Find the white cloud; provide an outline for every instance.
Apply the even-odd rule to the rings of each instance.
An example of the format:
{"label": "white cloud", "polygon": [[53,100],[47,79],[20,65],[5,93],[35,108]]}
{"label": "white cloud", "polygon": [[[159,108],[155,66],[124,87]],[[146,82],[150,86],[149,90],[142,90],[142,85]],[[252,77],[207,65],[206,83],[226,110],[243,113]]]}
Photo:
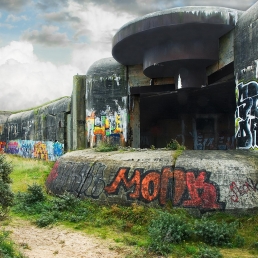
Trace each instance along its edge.
{"label": "white cloud", "polygon": [[39,44],[42,44],[48,46],[66,46],[70,42],[66,34],[67,33],[62,33],[58,32],[59,28],[60,27],[55,26],[51,26],[43,25],[41,31],[35,30],[28,30],[23,33],[22,38],[24,40]]}
{"label": "white cloud", "polygon": [[6,22],[17,22],[23,20],[27,21],[29,19],[24,15],[20,16],[16,16],[12,14],[9,14],[7,17]]}
{"label": "white cloud", "polygon": [[48,62],[40,62],[33,52],[33,48],[31,44],[27,42],[12,42],[7,46],[0,48],[0,87],[1,91],[0,100],[0,110],[17,110],[32,107],[63,96],[70,96],[72,92],[72,85],[73,75],[82,73],[81,70],[71,65],[62,65],[58,66]]}
{"label": "white cloud", "polygon": [[123,13],[112,13],[97,6],[92,4],[88,4],[86,9],[79,5],[74,3],[70,4],[68,8],[69,13],[74,17],[75,13],[80,20],[80,24],[73,23],[73,28],[75,32],[74,36],[77,38],[81,36],[85,36],[86,38],[85,43],[79,44],[75,44],[73,47],[72,60],[72,64],[81,68],[86,73],[87,69],[96,61],[102,58],[108,57],[112,56],[111,50],[112,46],[112,37],[121,26],[136,17],[131,15]]}

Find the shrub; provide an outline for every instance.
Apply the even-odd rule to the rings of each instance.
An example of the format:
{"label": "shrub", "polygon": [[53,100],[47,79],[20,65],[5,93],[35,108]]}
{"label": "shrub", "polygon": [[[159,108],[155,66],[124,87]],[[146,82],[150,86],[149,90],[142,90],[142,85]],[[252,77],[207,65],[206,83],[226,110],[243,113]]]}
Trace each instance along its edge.
{"label": "shrub", "polygon": [[78,198],[71,194],[67,192],[66,191],[63,195],[59,195],[58,198],[54,198],[52,201],[53,206],[52,208],[53,210],[62,211],[69,211],[74,210],[79,203],[80,201]]}
{"label": "shrub", "polygon": [[22,204],[24,206],[30,206],[36,204],[45,200],[45,197],[43,191],[42,186],[35,184],[31,185],[29,185],[27,189],[27,192],[25,193],[18,192],[16,196],[18,203]]}
{"label": "shrub", "polygon": [[213,248],[205,246],[202,247],[201,246],[197,254],[192,257],[196,258],[221,258],[223,257],[219,250],[217,248]]}
{"label": "shrub", "polygon": [[204,242],[213,246],[228,246],[232,245],[233,239],[237,232],[237,223],[233,222],[229,224],[223,221],[219,223],[218,222],[205,219],[203,219],[197,222],[196,221],[195,227],[196,235],[200,237]]}
{"label": "shrub", "polygon": [[4,155],[0,155],[0,217],[4,217],[8,211],[9,207],[13,205],[14,194],[12,192],[10,188],[10,183],[12,182],[10,176],[11,171],[12,173],[12,166],[6,160]]}
{"label": "shrub", "polygon": [[173,215],[167,212],[159,212],[157,219],[152,220],[150,225],[148,229],[150,240],[150,249],[155,252],[163,254],[167,253],[171,251],[171,244],[176,243],[182,242],[190,237],[191,233],[190,225],[186,222],[185,218],[175,214]]}
{"label": "shrub", "polygon": [[54,223],[56,221],[55,217],[51,214],[49,213],[45,213],[47,214],[44,214],[39,218],[35,221],[35,224],[39,227],[45,227],[49,225]]}

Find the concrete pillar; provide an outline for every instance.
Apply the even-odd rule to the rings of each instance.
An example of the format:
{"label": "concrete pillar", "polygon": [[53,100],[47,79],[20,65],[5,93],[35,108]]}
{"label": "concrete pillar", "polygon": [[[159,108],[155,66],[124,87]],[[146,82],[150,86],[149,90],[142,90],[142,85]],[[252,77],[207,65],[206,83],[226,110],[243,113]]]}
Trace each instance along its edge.
{"label": "concrete pillar", "polygon": [[131,102],[130,119],[131,137],[131,147],[136,148],[140,148],[140,95],[134,95],[131,97],[132,103]]}
{"label": "concrete pillar", "polygon": [[85,94],[86,76],[84,75],[75,75],[73,78],[73,82],[72,103],[72,110],[71,108],[72,116],[72,149],[74,150],[78,149],[82,149],[86,147],[85,130]]}
{"label": "concrete pillar", "polygon": [[236,101],[235,124],[235,135],[237,148],[242,149],[257,149],[258,147],[257,135],[258,129],[258,109],[257,105],[258,97],[258,48],[257,49],[258,41],[258,1],[242,15],[237,23],[235,30],[235,59],[234,66],[235,64],[236,87]]}

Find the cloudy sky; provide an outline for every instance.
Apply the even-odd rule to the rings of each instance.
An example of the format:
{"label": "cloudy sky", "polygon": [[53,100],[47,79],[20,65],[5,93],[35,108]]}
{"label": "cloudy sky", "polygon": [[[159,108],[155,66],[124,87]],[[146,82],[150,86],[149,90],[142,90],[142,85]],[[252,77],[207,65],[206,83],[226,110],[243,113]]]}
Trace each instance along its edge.
{"label": "cloudy sky", "polygon": [[148,13],[169,8],[185,6],[211,5],[228,7],[243,10],[247,9],[258,0],[128,0],[0,0],[0,110],[18,110],[36,106],[63,96],[70,96],[72,91],[72,79],[75,74],[85,74],[90,65],[101,58],[111,56],[111,41],[113,36],[122,25],[133,19]]}

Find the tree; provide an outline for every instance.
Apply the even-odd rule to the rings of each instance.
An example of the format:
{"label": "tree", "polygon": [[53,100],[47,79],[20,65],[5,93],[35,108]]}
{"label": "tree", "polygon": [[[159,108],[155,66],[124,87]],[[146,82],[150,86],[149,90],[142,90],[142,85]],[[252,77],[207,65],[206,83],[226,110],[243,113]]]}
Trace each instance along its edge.
{"label": "tree", "polygon": [[0,154],[0,218],[1,218],[5,217],[8,211],[10,206],[13,204],[14,196],[13,192],[11,190],[10,185],[12,182],[11,178],[10,177],[10,173],[12,172],[12,168],[11,164],[6,161],[6,157],[2,154]]}

